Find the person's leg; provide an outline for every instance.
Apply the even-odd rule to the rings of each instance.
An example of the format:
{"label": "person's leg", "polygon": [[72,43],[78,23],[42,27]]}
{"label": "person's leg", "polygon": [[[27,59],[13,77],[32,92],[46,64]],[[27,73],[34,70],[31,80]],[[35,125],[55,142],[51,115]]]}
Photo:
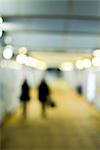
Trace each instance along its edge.
{"label": "person's leg", "polygon": [[44,102],[42,102],[42,116],[45,117],[46,117],[46,106]]}
{"label": "person's leg", "polygon": [[27,115],[27,102],[23,102],[23,115],[25,119]]}

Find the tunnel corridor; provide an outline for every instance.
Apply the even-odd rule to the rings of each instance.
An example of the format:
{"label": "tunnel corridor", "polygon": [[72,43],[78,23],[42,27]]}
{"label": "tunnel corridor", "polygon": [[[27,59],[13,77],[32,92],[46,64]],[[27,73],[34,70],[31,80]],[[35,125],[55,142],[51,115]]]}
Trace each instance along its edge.
{"label": "tunnel corridor", "polygon": [[51,91],[52,95],[51,95],[56,104],[56,108],[50,108],[48,107],[46,111],[47,115],[47,117],[42,119],[41,114],[41,110],[39,102],[37,98],[37,89],[35,88],[31,90],[31,100],[28,105],[27,117],[25,120],[22,116],[22,110],[21,105],[18,109],[14,114],[6,118],[6,120],[5,124],[2,128],[1,141],[1,150],[21,150],[19,149],[26,150],[67,150],[65,149],[72,150],[85,150],[83,149],[90,150],[99,150],[100,148],[100,112],[96,110],[96,109],[92,104],[88,103],[87,102],[84,97],[78,95],[75,90],[71,87],[63,80],[58,80],[58,81],[51,85]]}

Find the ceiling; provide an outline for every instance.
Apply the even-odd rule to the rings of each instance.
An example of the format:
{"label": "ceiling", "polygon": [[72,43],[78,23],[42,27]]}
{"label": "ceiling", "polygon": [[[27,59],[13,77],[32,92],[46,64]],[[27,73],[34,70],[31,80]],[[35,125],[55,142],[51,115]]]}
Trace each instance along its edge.
{"label": "ceiling", "polygon": [[[0,0],[0,14],[3,18],[4,22],[3,23],[3,29],[5,32],[3,39],[7,38],[5,37],[12,39],[8,43],[8,44],[12,44],[16,49],[23,46],[27,48],[28,50],[37,51],[50,51],[55,52],[53,51],[82,52],[90,52],[94,50],[95,48],[99,48],[100,46],[100,1],[96,0],[42,0]],[[2,46],[3,45],[7,44],[3,42]]]}
{"label": "ceiling", "polygon": [[39,17],[39,16],[43,18],[43,17],[56,18],[65,18],[68,16],[72,16],[76,18],[76,17],[89,18],[96,18],[100,17],[100,11],[99,9],[100,5],[100,1],[96,0],[95,1],[93,0],[0,0],[0,13],[1,15],[6,17],[13,16],[25,16]]}

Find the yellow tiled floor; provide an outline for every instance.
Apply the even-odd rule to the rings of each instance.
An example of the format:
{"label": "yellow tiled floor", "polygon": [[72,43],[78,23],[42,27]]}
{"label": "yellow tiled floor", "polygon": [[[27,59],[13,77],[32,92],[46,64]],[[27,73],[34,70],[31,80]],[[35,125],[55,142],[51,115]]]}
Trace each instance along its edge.
{"label": "yellow tiled floor", "polygon": [[95,109],[92,105],[87,103],[85,99],[82,97],[77,95],[77,94],[73,89],[69,87],[65,81],[59,81],[53,85],[51,90],[52,92],[52,97],[55,101],[57,106],[54,108],[48,108],[47,111],[47,116],[44,120],[41,116],[41,112],[40,105],[37,99],[37,91],[36,89],[32,89],[31,93],[32,99],[28,105],[28,110],[27,117],[26,121],[22,116],[22,111],[20,107],[17,111],[17,112],[6,121],[6,125],[2,128],[2,140],[1,142],[2,146],[2,150],[56,150],[85,150],[83,149],[90,150],[99,150],[100,148],[100,112]]}

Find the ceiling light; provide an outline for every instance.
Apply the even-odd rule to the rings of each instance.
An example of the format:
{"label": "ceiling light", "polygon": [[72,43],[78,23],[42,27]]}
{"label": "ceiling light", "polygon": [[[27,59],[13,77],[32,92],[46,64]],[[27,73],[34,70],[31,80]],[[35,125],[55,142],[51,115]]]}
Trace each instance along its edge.
{"label": "ceiling light", "polygon": [[74,68],[73,64],[70,62],[66,62],[62,64],[61,64],[59,68],[61,69],[59,70],[66,71],[72,71]]}
{"label": "ceiling light", "polygon": [[47,67],[46,63],[37,59],[30,57],[27,56],[23,54],[19,54],[16,58],[16,61],[21,64],[25,64],[27,66],[35,68],[41,70],[45,70]]}
{"label": "ceiling light", "polygon": [[84,68],[83,63],[83,61],[81,60],[77,60],[76,63],[77,70],[78,68],[79,70]]}
{"label": "ceiling light", "polygon": [[96,57],[92,59],[92,64],[97,67],[100,67],[100,58],[98,57]]}
{"label": "ceiling light", "polygon": [[2,35],[2,27],[3,21],[2,17],[0,17],[0,38]]}
{"label": "ceiling light", "polygon": [[100,49],[98,49],[94,51],[93,54],[95,57],[100,57]]}
{"label": "ceiling light", "polygon": [[26,62],[27,58],[27,56],[23,54],[19,54],[16,58],[16,61],[21,64],[24,64]]}
{"label": "ceiling light", "polygon": [[92,67],[91,66],[91,61],[88,59],[84,59],[82,63],[83,63],[83,67],[86,68]]}
{"label": "ceiling light", "polygon": [[13,55],[12,46],[8,45],[10,46],[6,46],[3,52],[3,57],[6,59],[11,59],[12,55]]}
{"label": "ceiling light", "polygon": [[24,47],[22,47],[18,49],[18,52],[21,54],[26,54],[27,53],[27,49]]}

